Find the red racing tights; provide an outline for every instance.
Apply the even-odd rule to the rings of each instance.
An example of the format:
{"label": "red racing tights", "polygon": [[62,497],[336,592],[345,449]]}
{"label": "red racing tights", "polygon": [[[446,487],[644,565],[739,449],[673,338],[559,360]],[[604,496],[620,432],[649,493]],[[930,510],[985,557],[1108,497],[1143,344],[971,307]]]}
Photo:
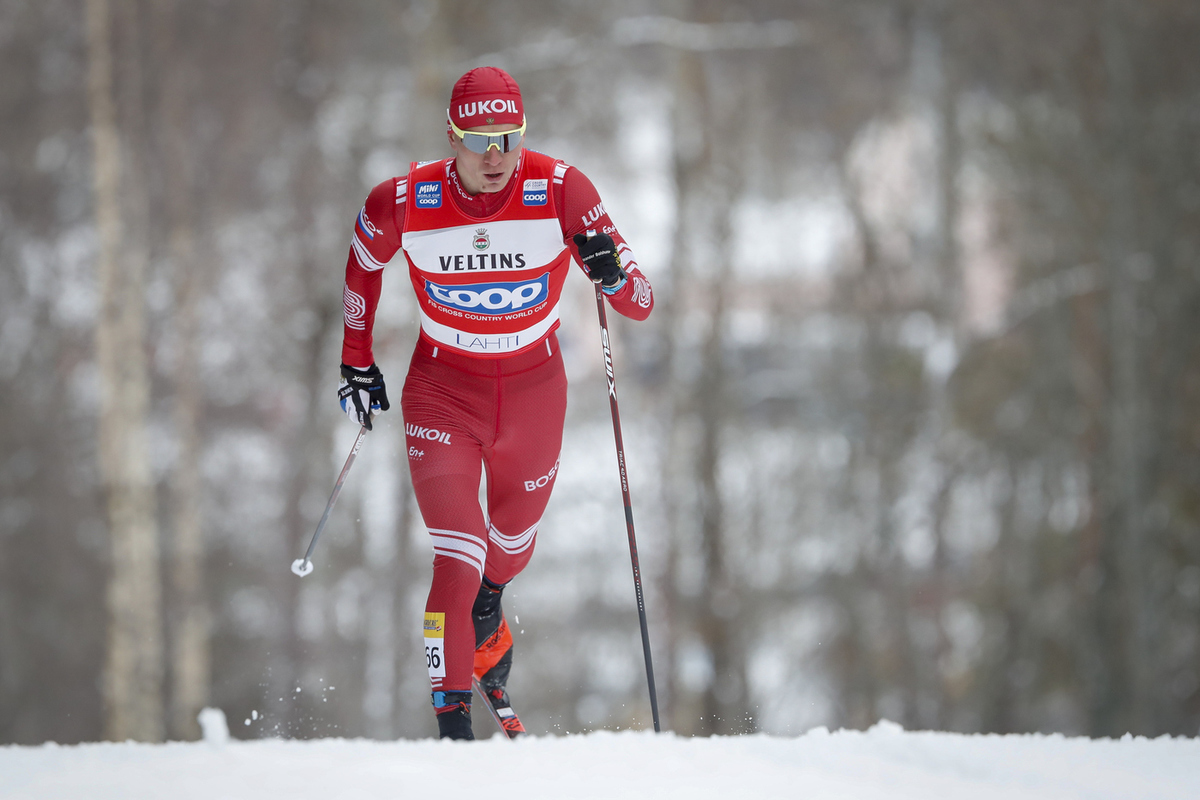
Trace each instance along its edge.
{"label": "red racing tights", "polygon": [[[537,529],[551,493],[558,465],[566,407],[567,382],[556,337],[552,334],[530,351],[498,359],[473,358],[439,349],[423,336],[419,339],[403,389],[401,401],[411,475],[416,498],[434,547],[433,578],[424,616],[426,654],[432,691],[470,691],[475,644],[471,610],[484,576],[494,585],[506,584],[524,568],[533,552]],[[486,474],[487,513],[479,506],[480,463]]]}

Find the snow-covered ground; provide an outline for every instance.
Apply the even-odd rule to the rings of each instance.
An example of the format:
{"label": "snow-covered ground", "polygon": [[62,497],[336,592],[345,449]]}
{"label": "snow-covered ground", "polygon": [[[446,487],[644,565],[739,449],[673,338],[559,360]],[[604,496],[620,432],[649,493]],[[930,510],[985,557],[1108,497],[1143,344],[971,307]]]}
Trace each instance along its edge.
{"label": "snow-covered ground", "polygon": [[1200,798],[1200,739],[1154,739],[1091,740],[1049,736],[978,736],[904,731],[894,724],[882,723],[865,732],[815,730],[795,738],[770,737],[686,738],[642,732],[603,733],[566,737],[536,737],[512,742],[496,737],[480,742],[330,740],[225,742],[221,726],[208,725],[206,742],[153,745],[100,743],[75,746],[0,747],[0,798],[7,800],[269,800],[368,800],[372,798],[453,798],[510,797],[522,800],[565,800],[572,798],[722,799],[763,798],[928,800],[1009,798],[1029,800]]}

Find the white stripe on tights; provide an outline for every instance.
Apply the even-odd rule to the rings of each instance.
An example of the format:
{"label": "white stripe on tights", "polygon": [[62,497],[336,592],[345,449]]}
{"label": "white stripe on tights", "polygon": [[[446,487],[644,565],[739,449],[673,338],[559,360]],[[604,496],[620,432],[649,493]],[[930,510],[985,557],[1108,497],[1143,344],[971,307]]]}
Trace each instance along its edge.
{"label": "white stripe on tights", "polygon": [[486,558],[486,546],[477,539],[461,532],[437,529],[430,529],[435,554],[445,555],[457,559],[474,566],[481,575]]}
{"label": "white stripe on tights", "polygon": [[491,525],[489,531],[489,539],[508,554],[516,554],[524,551],[531,546],[541,520],[524,531],[513,536],[507,536]]}

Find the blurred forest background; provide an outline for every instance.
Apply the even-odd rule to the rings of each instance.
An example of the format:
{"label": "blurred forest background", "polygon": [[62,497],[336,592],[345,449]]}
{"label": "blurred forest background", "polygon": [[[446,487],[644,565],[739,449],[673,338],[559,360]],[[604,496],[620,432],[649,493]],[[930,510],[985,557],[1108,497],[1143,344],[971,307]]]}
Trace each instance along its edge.
{"label": "blurred forest background", "polygon": [[[434,736],[419,628],[433,554],[408,489],[399,404],[368,438],[303,582],[287,569],[304,552],[355,432],[336,405],[344,268],[353,221],[370,187],[418,160],[446,157],[444,111],[454,79],[474,65],[501,65],[520,81],[529,115],[528,146],[564,158],[591,176],[656,289],[657,310],[644,324],[610,317],[663,724],[678,733],[800,732],[814,726],[863,728],[884,717],[909,727],[959,731],[1198,735],[1200,712],[1200,5],[1193,0],[678,0],[674,2],[413,0],[0,0],[0,742],[196,739],[199,708],[222,707],[236,736]],[[573,387],[561,473],[532,564],[505,595],[518,646],[510,692],[533,733],[649,726],[649,710],[592,290],[580,274],[569,282],[561,336]],[[408,282],[396,264],[387,271],[375,353],[397,396],[418,325]]]}

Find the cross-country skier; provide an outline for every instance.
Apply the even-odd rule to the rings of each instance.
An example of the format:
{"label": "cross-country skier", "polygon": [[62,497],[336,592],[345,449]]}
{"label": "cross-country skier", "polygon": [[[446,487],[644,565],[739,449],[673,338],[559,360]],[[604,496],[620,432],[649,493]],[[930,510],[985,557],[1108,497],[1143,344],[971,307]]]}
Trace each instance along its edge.
{"label": "cross-country skier", "polygon": [[[566,405],[566,380],[556,335],[560,294],[575,257],[619,313],[641,321],[653,308],[651,288],[586,175],[559,160],[524,148],[526,121],[519,85],[501,68],[483,67],[466,72],[454,85],[448,111],[448,138],[454,157],[410,166],[409,173],[383,181],[370,192],[355,225],[346,271],[341,405],[353,422],[371,428],[373,415],[390,408],[384,383],[372,350],[372,331],[384,266],[402,249],[420,310],[421,330],[404,385],[401,402],[413,488],[434,548],[433,577],[424,617],[426,660],[441,738],[474,739],[470,719],[472,675],[478,678],[511,737],[525,732],[509,703],[506,684],[512,661],[512,637],[500,605],[503,588],[527,565],[558,468]],[[486,475],[486,510],[478,502],[481,463]]]}

